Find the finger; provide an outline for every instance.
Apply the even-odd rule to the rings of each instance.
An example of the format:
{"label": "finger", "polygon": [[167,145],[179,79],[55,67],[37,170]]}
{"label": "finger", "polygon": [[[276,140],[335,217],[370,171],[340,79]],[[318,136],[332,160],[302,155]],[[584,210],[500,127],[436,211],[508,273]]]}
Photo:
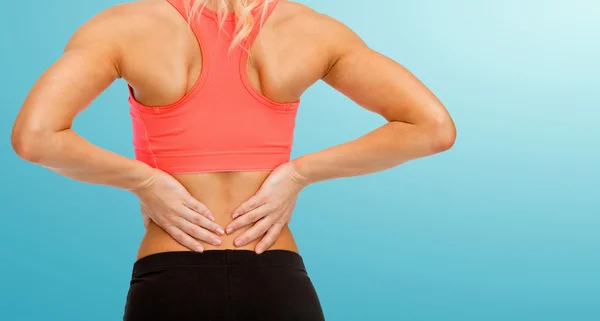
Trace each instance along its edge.
{"label": "finger", "polygon": [[276,222],[276,223],[272,225],[270,229],[266,232],[265,236],[262,239],[257,245],[255,249],[256,253],[259,254],[263,252],[266,249],[270,248],[275,242],[279,236],[282,230],[285,225],[285,223]]}
{"label": "finger", "polygon": [[214,232],[219,235],[223,235],[225,233],[223,228],[218,224],[202,215],[198,214],[197,212],[190,209],[186,207],[187,208],[182,208],[178,214],[185,219],[190,222],[204,228]]}
{"label": "finger", "polygon": [[252,226],[252,227],[243,233],[234,240],[234,246],[243,246],[255,240],[259,237],[265,234],[268,229],[272,226],[273,220],[269,217],[265,217]]}
{"label": "finger", "polygon": [[268,214],[268,210],[263,207],[259,207],[255,209],[240,216],[234,220],[227,226],[226,231],[227,234],[230,234],[236,230],[244,226],[249,225],[255,222],[264,217]]}
{"label": "finger", "polygon": [[215,234],[208,230],[190,222],[183,217],[179,217],[174,220],[175,225],[181,230],[187,234],[195,238],[217,246],[221,244],[220,238]]}
{"label": "finger", "polygon": [[198,213],[206,217],[212,221],[215,219],[213,215],[209,209],[202,203],[192,197],[189,197],[184,204],[189,208]]}
{"label": "finger", "polygon": [[178,242],[191,250],[202,253],[204,251],[204,247],[200,243],[173,224],[165,228],[166,231]]}
{"label": "finger", "polygon": [[265,204],[265,203],[264,199],[256,194],[250,198],[233,211],[232,219],[233,218],[234,219],[241,215],[251,211]]}

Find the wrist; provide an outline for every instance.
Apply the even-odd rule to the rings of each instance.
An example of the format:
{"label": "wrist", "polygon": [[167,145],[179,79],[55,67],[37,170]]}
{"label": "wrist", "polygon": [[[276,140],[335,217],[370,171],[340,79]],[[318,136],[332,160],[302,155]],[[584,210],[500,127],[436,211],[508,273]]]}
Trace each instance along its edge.
{"label": "wrist", "polygon": [[297,183],[303,187],[305,187],[315,182],[310,176],[307,168],[306,159],[303,155],[299,157],[294,159],[290,161],[292,163],[293,167],[292,179]]}
{"label": "wrist", "polygon": [[147,165],[143,164],[133,175],[133,182],[130,188],[126,189],[135,194],[138,195],[146,191],[154,185],[156,181],[158,174],[158,170]]}

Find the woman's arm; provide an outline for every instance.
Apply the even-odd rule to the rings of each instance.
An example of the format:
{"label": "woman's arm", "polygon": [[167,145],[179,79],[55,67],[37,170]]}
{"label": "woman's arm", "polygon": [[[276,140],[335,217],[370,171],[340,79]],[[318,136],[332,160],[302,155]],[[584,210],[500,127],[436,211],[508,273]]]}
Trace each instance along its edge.
{"label": "woman's arm", "polygon": [[[143,163],[95,146],[77,134],[71,127],[76,115],[83,110],[116,79],[121,77],[119,68],[124,40],[122,35],[131,34],[120,29],[126,19],[118,8],[108,10],[95,17],[79,29],[69,41],[61,57],[40,76],[27,96],[15,121],[11,137],[13,147],[17,154],[24,159],[46,167],[62,175],[84,182],[107,185],[134,192],[140,199],[154,221],[169,232],[181,243],[195,250],[201,244],[191,238],[188,234],[215,244],[216,235],[197,226],[199,225],[216,232],[219,226],[208,219],[212,216],[209,210],[195,199],[172,177]],[[110,130],[110,123],[105,127]]]}
{"label": "woman's arm", "polygon": [[85,108],[116,79],[120,78],[117,63],[119,59],[116,44],[103,38],[102,33],[97,30],[92,33],[84,27],[76,32],[67,45],[61,57],[43,73],[30,90],[15,121],[11,138],[14,149],[19,156],[28,161],[42,165],[71,178],[90,183],[104,184],[128,190],[134,190],[143,185],[152,175],[152,168],[144,164],[108,151],[91,144],[76,133],[71,128],[75,116]]}
{"label": "woman's arm", "polygon": [[454,123],[443,105],[429,89],[411,73],[397,62],[371,49],[351,30],[338,22],[331,22],[329,32],[336,34],[332,47],[332,57],[329,71],[322,79],[327,83],[366,109],[382,115],[388,123],[352,141],[317,152],[301,156],[293,160],[299,179],[304,185],[329,179],[367,174],[391,168],[407,161],[445,151],[454,144],[456,133]]}
{"label": "woman's arm", "polygon": [[322,79],[361,106],[384,117],[388,123],[352,141],[317,152],[301,156],[276,168],[269,176],[254,195],[235,209],[232,214],[234,220],[225,229],[229,234],[243,226],[253,224],[250,228],[236,238],[234,244],[242,246],[262,236],[255,249],[260,254],[274,243],[284,226],[290,222],[293,209],[300,191],[309,184],[329,179],[369,174],[391,168],[407,161],[448,150],[453,144],[456,134],[453,122],[443,105],[417,78],[397,62],[371,49],[351,30],[336,20],[322,15],[318,27],[320,37],[319,41],[329,54],[329,67]]}

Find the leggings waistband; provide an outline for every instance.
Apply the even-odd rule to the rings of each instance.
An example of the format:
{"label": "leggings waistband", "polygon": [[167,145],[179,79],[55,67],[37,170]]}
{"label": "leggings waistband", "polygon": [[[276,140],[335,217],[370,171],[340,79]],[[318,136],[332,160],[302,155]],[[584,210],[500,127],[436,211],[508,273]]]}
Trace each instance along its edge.
{"label": "leggings waistband", "polygon": [[206,250],[202,253],[191,251],[176,251],[162,252],[148,255],[139,259],[134,263],[132,273],[133,275],[161,268],[173,266],[291,266],[306,271],[306,267],[300,254],[293,251],[280,249],[268,250],[260,254],[251,250],[239,249],[224,249],[222,250]]}

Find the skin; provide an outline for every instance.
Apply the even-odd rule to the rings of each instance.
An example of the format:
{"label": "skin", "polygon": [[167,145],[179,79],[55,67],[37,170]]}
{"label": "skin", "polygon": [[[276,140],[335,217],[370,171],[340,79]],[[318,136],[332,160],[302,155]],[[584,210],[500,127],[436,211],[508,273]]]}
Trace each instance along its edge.
{"label": "skin", "polygon": [[271,171],[198,173],[172,176],[138,161],[124,157],[93,145],[70,128],[76,116],[117,79],[125,79],[134,89],[135,98],[142,104],[159,108],[177,101],[193,87],[202,69],[202,53],[186,22],[165,0],[151,0],[117,5],[101,12],[77,30],[67,44],[62,56],[39,77],[26,98],[16,119],[11,137],[14,150],[23,159],[41,165],[70,178],[90,183],[107,185],[130,191],[139,198],[146,231],[136,258],[164,251],[222,249],[250,249],[260,253],[269,249],[283,249],[299,252],[289,227],[293,210],[299,193],[307,186],[324,180],[361,175],[382,171],[411,160],[446,151],[454,144],[456,133],[454,123],[444,106],[429,89],[401,64],[369,48],[356,33],[340,22],[298,3],[280,1],[261,31],[262,39],[253,44],[247,70],[252,85],[268,98],[280,102],[294,102],[315,82],[322,80],[360,106],[383,117],[386,123],[370,132],[345,143],[293,159]]}

